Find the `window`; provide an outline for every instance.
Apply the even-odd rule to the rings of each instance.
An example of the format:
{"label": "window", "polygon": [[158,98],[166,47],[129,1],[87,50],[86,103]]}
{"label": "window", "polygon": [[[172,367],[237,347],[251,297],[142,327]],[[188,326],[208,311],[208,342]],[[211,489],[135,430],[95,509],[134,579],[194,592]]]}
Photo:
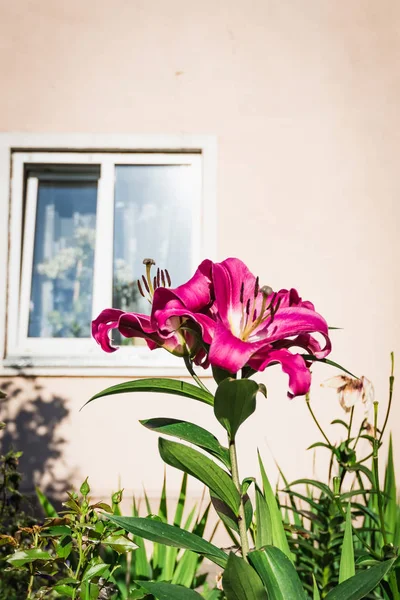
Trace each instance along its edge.
{"label": "window", "polygon": [[6,365],[15,366],[89,366],[112,365],[161,366],[171,364],[167,352],[147,352],[141,340],[127,340],[113,333],[113,343],[122,346],[119,352],[105,356],[90,337],[90,321],[104,308],[111,306],[128,311],[149,312],[150,306],[138,292],[136,282],[143,272],[142,260],[146,257],[154,258],[158,266],[168,268],[174,287],[188,279],[196,266],[212,249],[212,238],[205,235],[207,222],[205,197],[204,152],[201,147],[182,151],[73,151],[14,150],[11,154],[11,218],[8,293]]}

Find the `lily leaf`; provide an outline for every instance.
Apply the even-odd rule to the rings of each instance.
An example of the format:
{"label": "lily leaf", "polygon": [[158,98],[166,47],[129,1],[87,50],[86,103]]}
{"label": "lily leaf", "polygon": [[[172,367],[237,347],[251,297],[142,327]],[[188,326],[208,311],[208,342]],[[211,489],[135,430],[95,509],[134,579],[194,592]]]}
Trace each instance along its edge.
{"label": "lily leaf", "polygon": [[209,489],[228,505],[237,516],[240,500],[239,493],[227,472],[217,465],[209,458],[192,448],[179,443],[170,441],[163,438],[159,438],[159,451],[163,460],[169,465],[179,469],[196,478],[206,485]]}
{"label": "lily leaf", "polygon": [[227,565],[222,578],[223,590],[228,600],[267,600],[268,597],[261,580],[256,571],[246,562],[241,558],[230,552]]}
{"label": "lily leaf", "polygon": [[139,586],[159,600],[195,600],[202,599],[202,596],[195,591],[182,586],[165,582],[149,581],[140,581],[142,580],[134,582]]}
{"label": "lily leaf", "polygon": [[351,505],[349,501],[347,505],[345,528],[339,570],[339,584],[355,575],[354,551],[353,542],[353,536],[351,516]]}
{"label": "lily leaf", "polygon": [[319,359],[314,356],[314,355],[305,354],[301,356],[307,361],[317,362],[321,362],[339,369],[354,378],[359,379],[358,377],[339,364],[329,359],[325,358]]}
{"label": "lily leaf", "polygon": [[107,396],[125,393],[136,392],[153,392],[177,395],[196,400],[212,406],[214,402],[214,398],[211,393],[190,383],[166,378],[144,378],[115,385],[107,388],[96,394],[86,402],[82,408],[94,400],[100,398]]}
{"label": "lily leaf", "polygon": [[265,499],[268,509],[270,517],[271,530],[273,545],[277,547],[292,561],[292,556],[287,539],[282,520],[282,516],[273,491],[267,476],[260,454],[258,453],[259,464],[262,478]]}
{"label": "lily leaf", "polygon": [[148,540],[169,546],[191,550],[196,553],[206,556],[213,562],[224,568],[227,562],[227,555],[220,549],[197,535],[178,527],[149,518],[133,517],[127,517],[104,514],[107,519],[113,522],[126,531]]}
{"label": "lily leaf", "polygon": [[357,573],[352,577],[348,579],[329,592],[326,597],[326,600],[361,600],[370,592],[374,589],[390,570],[395,560],[393,559],[383,562],[378,565]]}
{"label": "lily leaf", "polygon": [[255,411],[256,405],[256,395],[259,390],[258,384],[254,380],[229,378],[223,380],[219,385],[215,394],[214,407],[214,412],[216,417],[229,434],[230,439],[234,439],[241,424]]}
{"label": "lily leaf", "polygon": [[149,429],[159,433],[179,438],[183,440],[191,443],[207,451],[212,455],[220,460],[226,467],[230,468],[230,461],[228,449],[222,446],[216,437],[205,429],[195,424],[186,421],[168,418],[152,418],[154,419],[143,420],[139,422]]}
{"label": "lily leaf", "polygon": [[256,570],[268,592],[268,600],[305,600],[306,596],[295,568],[292,563],[284,553],[275,546],[267,546],[262,550],[257,550],[249,553],[248,557],[250,562]]}

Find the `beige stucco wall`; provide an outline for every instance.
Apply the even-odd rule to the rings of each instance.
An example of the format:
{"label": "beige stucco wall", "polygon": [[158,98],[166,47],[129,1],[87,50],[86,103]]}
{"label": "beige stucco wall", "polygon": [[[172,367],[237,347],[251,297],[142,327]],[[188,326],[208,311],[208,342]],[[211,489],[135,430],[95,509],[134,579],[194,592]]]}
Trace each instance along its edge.
{"label": "beige stucco wall", "polygon": [[[245,260],[267,285],[297,287],[304,298],[312,299],[331,324],[344,329],[333,333],[334,351],[332,358],[374,381],[379,401],[386,403],[390,350],[395,350],[400,358],[398,303],[400,288],[398,222],[399,218],[400,94],[400,6],[397,1],[262,0],[246,1],[120,0],[108,1],[0,0],[0,131],[106,133],[206,133],[218,136],[218,258],[235,255]],[[20,390],[10,410],[24,409],[32,398],[42,397],[43,433],[53,405],[57,408],[54,426],[63,460],[53,455],[57,471],[69,475],[76,482],[88,474],[97,493],[117,487],[119,477],[126,488],[139,491],[143,482],[152,494],[160,488],[163,467],[156,451],[156,436],[137,423],[140,418],[169,415],[195,420],[220,432],[212,422],[207,407],[168,397],[130,397],[102,400],[79,412],[79,408],[91,394],[117,380],[43,377],[35,382],[14,380]],[[240,439],[243,476],[256,473],[256,446],[261,448],[271,473],[275,473],[272,452],[290,479],[312,472],[312,455],[304,449],[318,437],[302,399],[286,400],[286,378],[273,368],[260,378],[269,386],[269,400],[260,398],[258,413],[244,426]],[[322,367],[315,368],[314,394],[316,410],[325,424],[340,413],[334,396],[319,388],[320,381],[336,372]],[[26,454],[37,451],[28,413],[21,423]],[[396,400],[390,427],[399,434],[400,407]],[[170,473],[171,488],[177,489],[179,474]],[[394,441],[399,469],[400,445]],[[192,494],[198,494],[199,486],[192,484]]]}

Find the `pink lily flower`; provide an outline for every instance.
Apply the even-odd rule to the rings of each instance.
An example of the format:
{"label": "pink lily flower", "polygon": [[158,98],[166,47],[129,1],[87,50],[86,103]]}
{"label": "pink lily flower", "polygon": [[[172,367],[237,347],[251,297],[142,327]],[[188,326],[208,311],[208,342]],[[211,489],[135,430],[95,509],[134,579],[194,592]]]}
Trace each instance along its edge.
{"label": "pink lily flower", "polygon": [[[205,364],[207,358],[195,331],[188,330],[181,327],[182,323],[179,314],[171,318],[170,323],[173,328],[167,335],[161,335],[154,320],[150,316],[139,313],[127,313],[118,309],[111,308],[103,310],[100,314],[92,323],[92,336],[105,352],[115,352],[118,348],[111,345],[109,334],[112,329],[117,329],[125,338],[144,338],[150,351],[161,347],[177,356],[191,356],[196,364]],[[171,284],[168,272],[157,270],[157,274],[152,280],[151,275],[151,268],[154,263],[152,259],[144,259],[147,273],[138,284],[140,293],[146,298],[145,289],[149,302],[157,306],[160,302],[158,296],[160,292],[164,295],[166,304],[170,301],[174,302],[175,294],[165,286]],[[195,308],[199,306],[194,295],[183,290],[180,294],[182,298],[182,307],[184,300]],[[209,303],[209,293],[203,284],[203,290],[201,290],[201,277],[193,278],[196,284],[196,289],[200,289]],[[179,298],[179,288],[177,288],[178,294],[175,298]]]}
{"label": "pink lily flower", "polygon": [[167,338],[176,334],[179,330],[189,330],[201,338],[205,344],[210,344],[215,326],[211,308],[213,303],[211,274],[213,263],[207,259],[200,264],[192,278],[184,284],[174,289],[163,287],[157,288],[154,293],[151,317],[151,322],[160,335]]}
{"label": "pink lily flower", "polygon": [[[275,294],[270,287],[259,287],[259,281],[239,259],[230,258],[220,263],[214,264],[212,272],[213,289],[215,298],[216,321],[209,352],[209,360],[211,364],[235,374],[246,365],[259,372],[273,364],[280,363],[283,371],[289,375],[289,398],[307,393],[310,387],[311,377],[307,364],[300,354],[292,354],[288,349],[294,346],[302,348],[319,358],[325,357],[331,350],[327,323],[314,309],[312,303],[301,300],[296,290],[281,290]],[[320,333],[325,341],[324,348],[311,334]]]}

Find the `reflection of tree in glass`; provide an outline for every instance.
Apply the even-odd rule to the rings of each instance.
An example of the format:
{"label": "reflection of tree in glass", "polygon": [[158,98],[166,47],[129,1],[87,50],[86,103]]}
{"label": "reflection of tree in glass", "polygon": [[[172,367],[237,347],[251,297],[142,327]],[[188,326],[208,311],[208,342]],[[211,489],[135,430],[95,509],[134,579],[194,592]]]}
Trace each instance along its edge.
{"label": "reflection of tree in glass", "polygon": [[95,241],[95,231],[93,227],[77,226],[71,239],[65,239],[61,241],[75,244],[61,248],[58,253],[48,260],[37,265],[37,272],[52,282],[53,286],[52,292],[54,310],[48,312],[46,316],[47,321],[51,328],[53,337],[84,337],[89,335],[89,325],[91,314],[92,280],[93,268],[93,257]]}
{"label": "reflection of tree in glass", "polygon": [[[133,279],[132,268],[123,258],[118,258],[114,260],[113,306],[127,312],[138,311],[139,307],[139,302],[140,297],[137,286],[137,280]],[[138,341],[131,338],[123,338],[117,331],[113,331],[113,342],[117,345],[132,345]]]}

